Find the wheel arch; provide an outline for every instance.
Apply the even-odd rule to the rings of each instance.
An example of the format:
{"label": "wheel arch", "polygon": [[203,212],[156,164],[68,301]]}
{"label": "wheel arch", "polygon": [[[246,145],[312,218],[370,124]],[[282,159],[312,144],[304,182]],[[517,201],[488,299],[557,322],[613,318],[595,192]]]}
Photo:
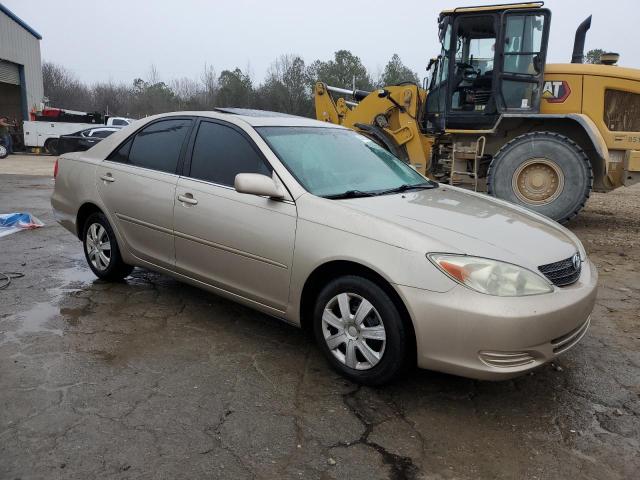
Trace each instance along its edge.
{"label": "wheel arch", "polygon": [[307,278],[302,289],[299,314],[301,328],[307,332],[311,332],[313,327],[312,313],[315,299],[320,291],[330,280],[347,275],[356,275],[370,280],[384,290],[389,296],[400,313],[409,333],[412,359],[413,364],[417,351],[415,329],[409,311],[401,297],[389,281],[384,276],[373,269],[360,263],[348,260],[333,260],[322,264],[315,268]]}
{"label": "wheel arch", "polygon": [[495,155],[501,147],[513,139],[525,133],[546,131],[566,136],[580,146],[587,156],[591,165],[594,176],[594,191],[607,191],[611,189],[606,179],[607,173],[607,166],[609,159],[608,149],[603,137],[592,120],[584,114],[567,114],[559,115],[535,114],[525,115],[509,114],[502,117],[492,133],[487,139],[487,145],[485,152],[491,155]]}
{"label": "wheel arch", "polygon": [[91,202],[84,202],[79,209],[76,216],[76,233],[79,239],[82,240],[82,232],[84,224],[89,216],[94,213],[98,212],[103,213],[102,209],[95,204]]}

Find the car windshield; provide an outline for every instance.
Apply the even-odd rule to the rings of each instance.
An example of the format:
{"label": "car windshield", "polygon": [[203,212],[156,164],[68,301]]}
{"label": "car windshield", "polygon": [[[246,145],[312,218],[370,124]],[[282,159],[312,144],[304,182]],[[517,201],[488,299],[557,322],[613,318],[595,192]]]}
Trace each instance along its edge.
{"label": "car windshield", "polygon": [[256,127],[256,129],[283,163],[308,192],[318,196],[338,198],[387,194],[415,188],[431,188],[438,184],[423,177],[409,166],[369,139],[350,130],[333,128],[303,127],[270,127]]}

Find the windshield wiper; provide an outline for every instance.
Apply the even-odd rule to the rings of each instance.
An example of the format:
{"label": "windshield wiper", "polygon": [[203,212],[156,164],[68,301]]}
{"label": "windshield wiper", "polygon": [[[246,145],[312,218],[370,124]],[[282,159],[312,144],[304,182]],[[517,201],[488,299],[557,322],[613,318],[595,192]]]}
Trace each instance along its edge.
{"label": "windshield wiper", "polygon": [[405,184],[389,189],[376,192],[375,191],[375,195],[382,195],[405,192],[409,190],[418,189],[428,189],[437,188],[438,184],[434,182],[418,184],[409,185],[411,184]]}
{"label": "windshield wiper", "polygon": [[340,199],[357,198],[362,197],[375,196],[376,194],[369,192],[357,190],[349,190],[342,193],[322,196],[325,198],[330,199]]}

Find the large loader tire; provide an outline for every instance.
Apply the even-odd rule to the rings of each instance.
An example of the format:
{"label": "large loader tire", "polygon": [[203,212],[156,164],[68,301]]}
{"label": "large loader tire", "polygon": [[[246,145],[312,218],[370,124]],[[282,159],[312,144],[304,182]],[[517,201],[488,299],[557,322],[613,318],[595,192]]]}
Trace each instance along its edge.
{"label": "large loader tire", "polygon": [[503,146],[494,157],[489,167],[487,175],[488,194],[525,207],[559,222],[564,223],[576,215],[584,206],[590,194],[593,182],[592,168],[588,158],[582,148],[569,138],[557,133],[543,131],[523,134],[515,138]]}

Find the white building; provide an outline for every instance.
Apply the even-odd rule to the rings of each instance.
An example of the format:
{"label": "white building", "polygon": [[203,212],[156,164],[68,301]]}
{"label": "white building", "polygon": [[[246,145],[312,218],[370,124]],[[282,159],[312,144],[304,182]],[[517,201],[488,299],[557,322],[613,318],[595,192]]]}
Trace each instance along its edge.
{"label": "white building", "polygon": [[38,108],[43,100],[44,94],[40,44],[41,36],[32,28],[2,4],[0,2],[0,114],[18,122],[29,119],[29,111],[34,107]]}

